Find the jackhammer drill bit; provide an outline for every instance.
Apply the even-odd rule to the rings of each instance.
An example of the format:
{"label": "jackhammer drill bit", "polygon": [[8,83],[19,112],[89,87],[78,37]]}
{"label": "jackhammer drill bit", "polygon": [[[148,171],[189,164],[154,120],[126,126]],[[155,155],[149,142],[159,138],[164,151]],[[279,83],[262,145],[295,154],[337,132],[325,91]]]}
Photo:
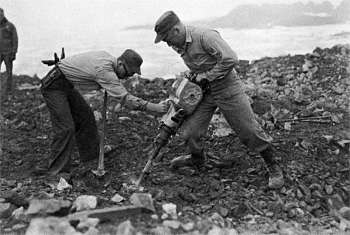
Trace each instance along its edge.
{"label": "jackhammer drill bit", "polygon": [[[175,112],[173,116],[171,118],[172,123],[163,123],[161,124],[159,129],[160,129],[159,133],[155,139],[153,146],[152,152],[150,154],[148,160],[139,177],[135,184],[138,188],[140,184],[145,175],[149,172],[152,165],[152,161],[157,157],[161,148],[165,146],[169,141],[172,135],[174,135],[179,127],[183,121],[185,116],[184,110],[183,109],[179,109],[179,110]],[[161,159],[158,160],[161,161]]]}

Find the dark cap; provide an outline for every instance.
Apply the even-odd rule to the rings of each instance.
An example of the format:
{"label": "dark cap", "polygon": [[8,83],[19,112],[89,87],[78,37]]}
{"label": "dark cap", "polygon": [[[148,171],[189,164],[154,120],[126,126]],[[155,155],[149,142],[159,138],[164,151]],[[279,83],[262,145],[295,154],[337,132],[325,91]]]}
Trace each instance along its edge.
{"label": "dark cap", "polygon": [[127,70],[127,75],[130,76],[131,76],[136,73],[141,75],[141,71],[140,68],[143,62],[143,60],[141,56],[138,53],[131,49],[128,49],[124,51],[124,52],[118,59],[122,61],[124,64]]}
{"label": "dark cap", "polygon": [[167,11],[158,19],[155,25],[154,31],[158,34],[157,35],[154,42],[157,43],[163,40],[166,36],[166,35],[173,26],[177,24],[180,20],[176,14],[172,11]]}

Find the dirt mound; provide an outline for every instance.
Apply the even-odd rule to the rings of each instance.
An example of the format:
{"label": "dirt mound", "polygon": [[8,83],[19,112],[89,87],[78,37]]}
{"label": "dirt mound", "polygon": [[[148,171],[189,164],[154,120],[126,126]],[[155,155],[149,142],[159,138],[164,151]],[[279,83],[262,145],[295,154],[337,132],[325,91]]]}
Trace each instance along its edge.
{"label": "dirt mound", "polygon": [[[183,144],[176,136],[162,152],[164,161],[154,166],[151,173],[143,183],[144,191],[152,195],[156,208],[157,219],[153,216],[130,218],[138,231],[148,232],[160,225],[169,229],[163,222],[161,205],[170,202],[177,205],[177,210],[180,214],[177,220],[183,223],[194,222],[194,227],[188,231],[208,232],[215,224],[220,227],[233,227],[239,232],[256,230],[260,232],[272,233],[289,228],[293,231],[316,231],[320,229],[327,232],[350,229],[348,220],[339,214],[339,209],[350,206],[349,125],[349,66],[350,50],[348,45],[339,45],[332,48],[321,49],[317,47],[311,54],[265,58],[249,63],[242,61],[238,71],[246,86],[246,92],[250,96],[254,110],[260,122],[274,138],[274,144],[280,153],[280,158],[287,184],[280,190],[270,190],[266,187],[267,181],[266,169],[258,154],[248,151],[239,141],[234,133],[220,137],[213,135],[216,125],[212,125],[205,141],[208,150],[223,159],[227,160],[228,164],[220,166],[209,166],[200,170],[187,169],[172,172],[169,168],[169,159],[187,152]],[[12,205],[18,206],[30,198],[42,197],[43,193],[53,197],[71,200],[82,194],[97,195],[99,208],[114,205],[109,199],[117,193],[126,198],[133,192],[130,188],[131,180],[140,173],[147,160],[147,154],[157,131],[159,117],[141,112],[121,109],[111,101],[108,114],[107,143],[113,148],[106,158],[106,167],[109,173],[103,181],[96,180],[87,170],[96,168],[97,160],[76,168],[69,174],[62,175],[73,187],[59,192],[55,186],[60,178],[38,178],[27,175],[34,165],[44,165],[48,162],[50,138],[50,126],[49,115],[37,86],[40,82],[37,78],[21,75],[14,78],[17,88],[12,99],[2,101],[1,115],[3,147],[3,154],[0,160],[1,170],[1,193],[16,192],[16,200],[11,201]],[[167,90],[173,81],[158,78],[152,81],[137,79],[130,80],[125,84],[131,93],[146,99],[157,102],[167,97]],[[11,217],[1,222],[3,231],[15,231],[14,226],[19,223],[25,224],[19,231],[24,231],[29,221],[15,220]],[[91,95],[88,100],[97,112],[102,108],[101,101],[96,95]],[[99,231],[116,231],[116,225],[110,223],[98,226]],[[182,226],[171,231],[187,232]],[[79,159],[74,156],[75,162]]]}

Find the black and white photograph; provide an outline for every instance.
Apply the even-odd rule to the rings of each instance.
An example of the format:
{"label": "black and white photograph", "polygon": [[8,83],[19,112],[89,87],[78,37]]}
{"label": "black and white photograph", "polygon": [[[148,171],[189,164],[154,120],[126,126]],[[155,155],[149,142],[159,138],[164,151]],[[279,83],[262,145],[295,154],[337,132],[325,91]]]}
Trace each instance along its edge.
{"label": "black and white photograph", "polygon": [[0,0],[0,234],[47,235],[251,235],[303,235],[350,234],[350,0],[59,0]]}

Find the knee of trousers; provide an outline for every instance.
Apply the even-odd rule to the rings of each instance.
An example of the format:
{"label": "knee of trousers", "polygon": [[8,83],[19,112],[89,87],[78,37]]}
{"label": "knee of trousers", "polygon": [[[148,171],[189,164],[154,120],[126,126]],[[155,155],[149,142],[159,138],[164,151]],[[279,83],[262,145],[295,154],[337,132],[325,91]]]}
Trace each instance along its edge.
{"label": "knee of trousers", "polygon": [[55,135],[60,136],[68,137],[69,136],[74,136],[75,132],[75,128],[73,127],[65,127],[67,128],[62,128],[57,130],[56,132],[55,130]]}
{"label": "knee of trousers", "polygon": [[253,129],[248,129],[244,131],[240,133],[239,132],[239,137],[242,143],[247,146],[251,150],[259,152],[265,149],[271,144],[272,138],[266,134],[263,130]]}
{"label": "knee of trousers", "polygon": [[182,139],[187,142],[190,140],[200,140],[204,135],[203,131],[196,130],[190,129],[187,129],[183,130],[180,134],[181,139]]}

